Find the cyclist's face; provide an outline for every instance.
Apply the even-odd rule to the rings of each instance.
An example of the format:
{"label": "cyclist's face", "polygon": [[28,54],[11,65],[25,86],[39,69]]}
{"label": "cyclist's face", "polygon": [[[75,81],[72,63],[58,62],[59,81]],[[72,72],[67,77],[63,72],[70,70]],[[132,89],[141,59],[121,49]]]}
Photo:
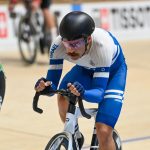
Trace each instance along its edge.
{"label": "cyclist's face", "polygon": [[71,59],[75,60],[78,59],[84,54],[85,50],[85,42],[84,38],[81,38],[76,40],[70,41],[63,39],[62,41],[64,46],[65,46],[67,52],[67,56],[68,54],[71,58]]}

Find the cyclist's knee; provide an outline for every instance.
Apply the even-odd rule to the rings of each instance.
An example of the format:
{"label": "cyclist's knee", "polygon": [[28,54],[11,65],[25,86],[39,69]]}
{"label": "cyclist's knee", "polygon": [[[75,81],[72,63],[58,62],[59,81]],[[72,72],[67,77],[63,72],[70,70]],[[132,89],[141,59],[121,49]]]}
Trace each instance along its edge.
{"label": "cyclist's knee", "polygon": [[100,145],[104,145],[107,144],[111,139],[112,141],[112,134],[113,128],[105,124],[101,123],[96,123],[96,129],[98,140],[99,142],[100,140]]}
{"label": "cyclist's knee", "polygon": [[57,96],[58,102],[58,106],[60,117],[63,122],[65,122],[66,113],[68,108],[68,103],[65,98],[66,97],[64,97],[60,95]]}

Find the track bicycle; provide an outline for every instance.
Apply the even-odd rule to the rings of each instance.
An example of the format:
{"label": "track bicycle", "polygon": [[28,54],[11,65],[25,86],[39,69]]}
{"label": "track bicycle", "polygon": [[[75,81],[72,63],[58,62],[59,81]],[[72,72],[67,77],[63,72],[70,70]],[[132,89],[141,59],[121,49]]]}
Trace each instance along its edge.
{"label": "track bicycle", "polygon": [[[25,63],[30,64],[34,63],[36,59],[38,50],[40,50],[41,55],[46,53],[49,54],[49,49],[52,41],[50,32],[46,27],[41,9],[39,7],[38,9],[33,11],[31,3],[32,3],[32,0],[23,0],[23,4],[25,8],[25,13],[26,14],[22,15],[16,12],[10,12],[10,17],[13,18],[13,23],[14,29],[18,39],[18,43],[19,49],[21,56],[22,59]],[[19,18],[18,29],[16,29],[15,20],[17,16]],[[56,11],[54,14],[55,18],[56,26],[57,24],[57,19],[56,15],[58,15],[58,13]]]}
{"label": "track bicycle", "polygon": [[[81,97],[78,97],[73,94],[68,90],[54,90],[56,91],[51,91],[52,94],[61,94],[61,95],[66,97],[69,103],[68,110],[66,115],[66,119],[64,127],[64,131],[53,136],[48,143],[45,148],[45,150],[80,150],[75,130],[75,127],[77,123],[79,117],[84,117],[88,119],[89,119],[92,117],[96,118],[97,109],[95,108],[85,109],[82,101]],[[93,150],[99,150],[100,148],[96,134],[96,128],[94,124],[94,126],[93,133],[90,148],[88,149]],[[117,131],[114,128],[113,133],[113,138],[115,143],[116,149],[117,150],[122,150],[122,144],[121,139]],[[42,109],[38,107],[38,104],[40,93],[38,92],[37,91],[33,99],[33,109],[34,111],[39,113],[43,113],[43,111]],[[78,103],[78,107],[77,105]]]}

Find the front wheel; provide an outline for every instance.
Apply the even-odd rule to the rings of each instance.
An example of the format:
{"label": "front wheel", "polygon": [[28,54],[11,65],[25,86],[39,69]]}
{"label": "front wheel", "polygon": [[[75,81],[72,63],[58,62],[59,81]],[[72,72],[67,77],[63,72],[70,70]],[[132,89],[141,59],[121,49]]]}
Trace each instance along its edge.
{"label": "front wheel", "polygon": [[116,149],[117,150],[122,150],[122,144],[121,139],[117,131],[114,129],[113,132],[113,138],[115,143]]}
{"label": "front wheel", "polygon": [[69,134],[64,132],[62,133],[56,134],[56,135],[52,137],[50,141],[48,143],[45,149],[46,150],[72,150],[72,138],[71,134]]}

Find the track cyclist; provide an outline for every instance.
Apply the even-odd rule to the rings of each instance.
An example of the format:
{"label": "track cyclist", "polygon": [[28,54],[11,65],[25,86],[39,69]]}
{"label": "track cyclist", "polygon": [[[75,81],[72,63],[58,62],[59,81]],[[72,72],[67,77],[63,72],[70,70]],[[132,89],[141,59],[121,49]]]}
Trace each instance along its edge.
{"label": "track cyclist", "polygon": [[11,13],[13,12],[16,5],[17,4],[22,2],[27,1],[31,2],[33,11],[37,9],[39,7],[40,7],[43,13],[45,24],[46,22],[46,26],[50,31],[52,38],[52,42],[57,36],[57,27],[56,25],[54,16],[51,10],[49,9],[52,4],[52,0],[9,0],[9,12]]}
{"label": "track cyclist", "polygon": [[[50,49],[50,60],[49,67],[46,78],[42,78],[37,81],[35,85],[35,90],[43,94],[50,95],[49,93],[50,89],[57,89],[60,79],[63,67],[63,60],[66,60],[75,64],[76,64],[64,77],[60,83],[59,89],[68,89],[74,94],[82,97],[85,101],[98,104],[98,112],[96,118],[96,128],[98,140],[102,150],[115,150],[115,145],[112,136],[112,132],[120,114],[123,102],[125,86],[126,82],[127,68],[124,56],[120,45],[115,37],[111,33],[100,28],[96,28],[93,19],[87,14],[83,12],[79,11],[76,11],[66,14],[60,23],[59,30],[60,35],[56,39],[53,43]],[[62,121],[64,122],[67,108],[68,104],[64,97],[58,94],[58,101],[59,113]],[[83,142],[83,136],[78,129],[78,125],[76,125],[79,144],[81,149]]]}

